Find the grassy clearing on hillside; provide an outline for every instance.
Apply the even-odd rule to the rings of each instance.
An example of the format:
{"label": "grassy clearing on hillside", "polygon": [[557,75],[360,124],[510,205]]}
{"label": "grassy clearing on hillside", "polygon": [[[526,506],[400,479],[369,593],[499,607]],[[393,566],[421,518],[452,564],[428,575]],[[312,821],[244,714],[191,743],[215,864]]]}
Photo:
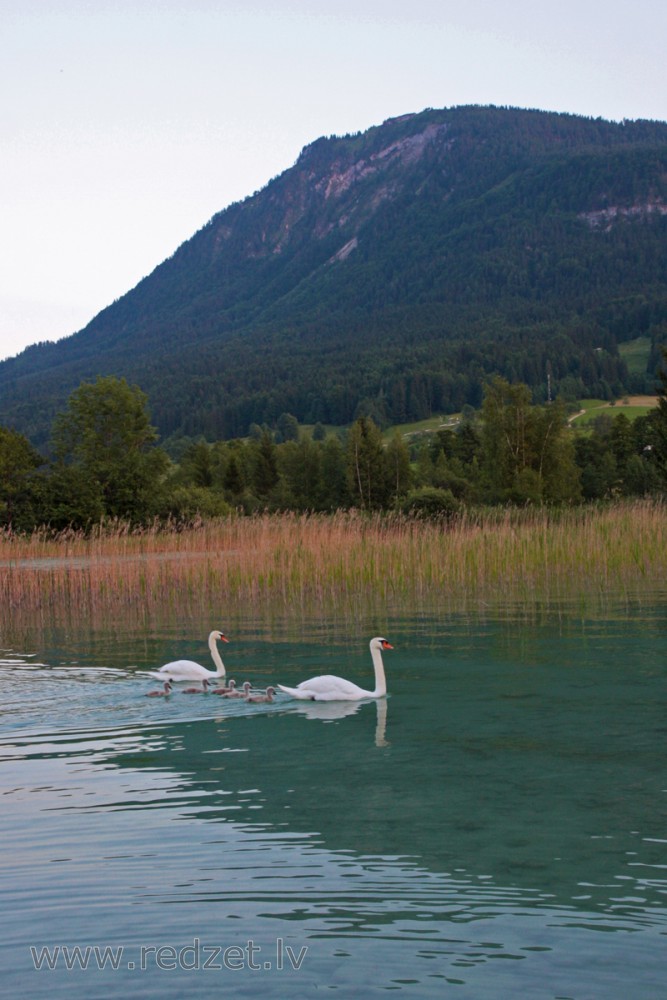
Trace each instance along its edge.
{"label": "grassy clearing on hillside", "polygon": [[[602,412],[612,417],[621,411],[631,420],[648,413],[657,405],[658,396],[641,395],[643,396],[632,396],[611,402],[601,399],[584,399],[579,402],[580,411],[569,418],[570,422],[579,427],[585,426]],[[406,438],[423,434],[431,434],[444,428],[454,429],[460,424],[461,413],[453,414],[438,414],[424,420],[401,424],[393,425],[383,431],[383,438],[386,443],[398,432],[401,437]],[[325,429],[327,433],[340,433],[349,428],[326,425]],[[301,430],[312,436],[313,425],[302,425]],[[481,418],[481,411],[477,411],[477,416]]]}
{"label": "grassy clearing on hillside", "polygon": [[619,353],[625,362],[631,374],[645,374],[647,370],[651,349],[651,339],[647,336],[643,336],[619,345]]}
{"label": "grassy clearing on hillside", "polygon": [[460,420],[460,414],[449,414],[445,415],[436,415],[424,420],[401,424],[394,425],[384,431],[383,436],[386,441],[390,440],[397,431],[403,437],[410,437],[414,435],[428,433],[434,433],[439,430],[447,428],[453,429],[457,426]]}
{"label": "grassy clearing on hillside", "polygon": [[634,420],[636,417],[646,415],[658,404],[658,396],[643,396],[631,396],[611,403],[605,400],[591,399],[581,400],[581,411],[570,418],[570,423],[575,424],[577,428],[590,424],[597,416],[604,415],[612,418],[622,412],[629,420]]}
{"label": "grassy clearing on hillside", "polygon": [[[658,403],[658,396],[641,395],[628,397],[612,402],[601,399],[585,399],[580,401],[580,411],[569,418],[570,422],[579,428],[591,423],[599,414],[605,414],[612,418],[621,412],[631,421],[637,417],[648,414]],[[386,442],[398,431],[401,436],[406,438],[423,434],[434,433],[438,430],[446,428],[456,429],[460,421],[461,414],[450,414],[448,415],[438,415],[421,421],[393,426],[384,431],[383,436]]]}

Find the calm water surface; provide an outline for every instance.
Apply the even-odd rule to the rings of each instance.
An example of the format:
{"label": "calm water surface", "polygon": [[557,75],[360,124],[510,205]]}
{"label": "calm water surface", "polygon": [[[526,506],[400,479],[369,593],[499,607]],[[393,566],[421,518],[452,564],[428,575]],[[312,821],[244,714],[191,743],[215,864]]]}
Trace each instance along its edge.
{"label": "calm water surface", "polygon": [[[0,637],[0,708],[2,883],[0,973],[7,996],[38,998],[143,997],[375,997],[397,992],[407,998],[651,998],[667,995],[666,599],[655,598],[588,612],[566,605],[529,613],[519,606],[485,607],[472,613],[391,614],[381,622],[361,613],[357,624],[252,620],[176,622],[166,629],[103,629]],[[384,633],[396,647],[385,658],[391,695],[386,701],[346,705],[299,704],[284,696],[272,705],[251,705],[177,693],[167,700],[143,697],[158,684],[141,673],[177,655],[208,661],[205,639],[211,627],[223,627],[233,639],[223,650],[229,676],[259,684],[296,682],[313,673],[336,672],[372,687],[368,638]]]}

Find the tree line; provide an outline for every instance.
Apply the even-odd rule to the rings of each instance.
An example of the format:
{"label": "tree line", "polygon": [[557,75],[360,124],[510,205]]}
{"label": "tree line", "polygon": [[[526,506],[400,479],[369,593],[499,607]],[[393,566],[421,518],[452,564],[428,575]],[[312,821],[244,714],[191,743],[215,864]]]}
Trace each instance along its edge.
{"label": "tree line", "polygon": [[56,532],[68,528],[85,529],[104,520],[117,519],[139,525],[160,521],[183,524],[236,511],[247,514],[259,511],[399,510],[418,516],[445,518],[468,506],[502,504],[572,504],[629,496],[659,495],[667,491],[667,376],[663,372],[659,404],[651,414],[631,421],[623,413],[599,418],[588,432],[574,432],[568,424],[566,403],[562,400],[535,406],[529,386],[496,376],[487,385],[480,411],[465,407],[459,424],[409,439],[396,432],[387,440],[371,415],[361,415],[343,432],[327,432],[321,424],[307,434],[292,414],[283,413],[272,428],[253,425],[249,437],[217,441],[182,439],[172,456],[159,445],[143,390],[111,375],[79,386],[53,424],[50,457],[45,459],[20,432],[0,427],[0,526],[21,533],[45,526]]}

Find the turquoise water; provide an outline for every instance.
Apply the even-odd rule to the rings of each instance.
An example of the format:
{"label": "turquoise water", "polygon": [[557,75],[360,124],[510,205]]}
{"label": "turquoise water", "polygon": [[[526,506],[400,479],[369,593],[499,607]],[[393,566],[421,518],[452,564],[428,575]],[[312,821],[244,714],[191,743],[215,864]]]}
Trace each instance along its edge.
{"label": "turquoise water", "polygon": [[[665,995],[667,943],[666,600],[655,599],[588,613],[568,604],[531,612],[517,605],[454,613],[391,614],[380,623],[361,613],[357,623],[237,620],[174,623],[167,629],[126,632],[118,627],[80,634],[54,630],[38,641],[3,635],[0,656],[1,857],[0,974],[6,993],[18,997],[302,997],[511,998],[653,998]],[[141,673],[177,655],[207,661],[206,634],[220,626],[233,638],[223,651],[229,676],[259,684],[295,683],[315,672],[337,672],[365,686],[373,680],[367,639],[384,633],[396,648],[384,656],[390,697],[379,703],[319,705],[282,698],[268,706],[176,693],[168,701],[143,697],[158,684]]]}

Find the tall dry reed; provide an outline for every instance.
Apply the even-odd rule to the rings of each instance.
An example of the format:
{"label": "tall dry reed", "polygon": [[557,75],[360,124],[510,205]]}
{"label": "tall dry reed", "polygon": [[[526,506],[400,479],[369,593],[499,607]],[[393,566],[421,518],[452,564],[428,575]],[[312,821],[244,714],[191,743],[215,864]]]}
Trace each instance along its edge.
{"label": "tall dry reed", "polygon": [[27,618],[56,622],[79,616],[92,619],[131,612],[148,617],[175,610],[272,606],[339,611],[365,600],[413,607],[444,600],[539,597],[546,600],[583,593],[620,592],[647,582],[664,584],[667,564],[667,508],[660,502],[621,503],[602,509],[583,507],[560,511],[510,510],[469,513],[446,526],[388,515],[366,516],[353,512],[324,515],[267,514],[248,518],[234,517],[203,523],[185,532],[155,528],[133,531],[121,523],[101,528],[89,537],[69,531],[55,539],[40,531],[29,537],[0,535],[0,575],[1,623]]}

